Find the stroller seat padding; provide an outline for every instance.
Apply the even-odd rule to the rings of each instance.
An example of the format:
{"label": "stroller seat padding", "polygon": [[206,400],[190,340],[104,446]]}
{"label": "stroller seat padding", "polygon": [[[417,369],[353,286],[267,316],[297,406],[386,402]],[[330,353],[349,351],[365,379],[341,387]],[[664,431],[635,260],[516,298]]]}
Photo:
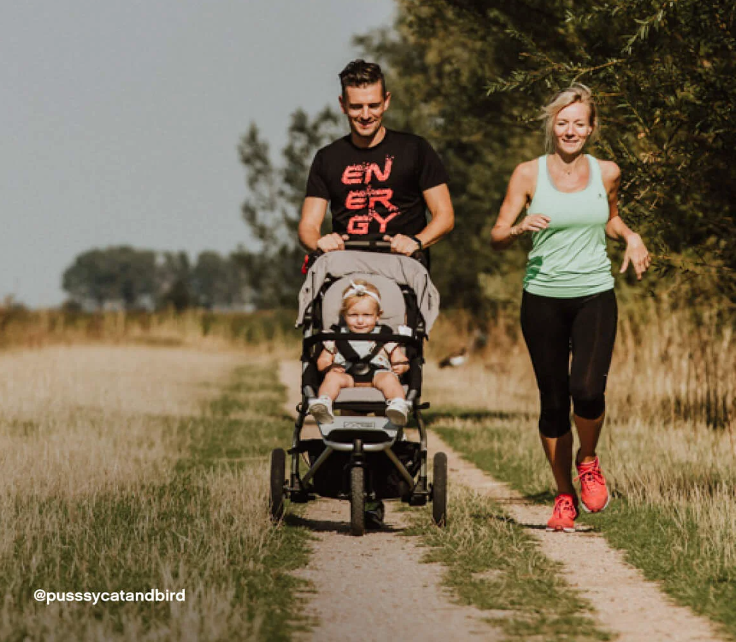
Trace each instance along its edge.
{"label": "stroller seat padding", "polygon": [[[344,277],[363,278],[377,286],[385,299],[394,297],[388,291],[384,293],[382,285],[377,277],[383,277],[395,284],[405,285],[411,289],[417,298],[417,305],[425,325],[425,333],[429,333],[439,313],[440,297],[425,268],[419,261],[403,255],[345,250],[341,251],[329,252],[319,257],[310,268],[299,295],[299,309],[296,326],[301,327],[307,322],[315,299],[321,293],[324,283],[329,279]],[[391,304],[385,300],[386,318],[382,322],[393,327],[403,322],[393,317],[394,312],[387,307]],[[349,283],[349,278],[344,287],[332,295],[337,300],[341,300],[342,292]],[[328,328],[337,321],[335,317],[340,310],[337,304],[335,315],[324,328]],[[318,325],[322,319],[314,319]],[[404,304],[402,296],[402,308]]]}
{"label": "stroller seat padding", "polygon": [[404,297],[398,285],[390,279],[382,275],[363,273],[356,273],[339,279],[329,287],[324,296],[322,307],[323,327],[327,329],[338,323],[343,293],[354,280],[361,279],[373,284],[380,291],[383,313],[379,323],[390,326],[396,333],[399,326],[405,324],[406,314],[406,309]]}
{"label": "stroller seat padding", "polygon": [[[369,387],[354,387],[352,388],[345,388],[341,390],[336,400],[336,403],[348,403],[385,402],[385,398],[381,392],[375,388]],[[409,388],[404,385],[405,394]]]}

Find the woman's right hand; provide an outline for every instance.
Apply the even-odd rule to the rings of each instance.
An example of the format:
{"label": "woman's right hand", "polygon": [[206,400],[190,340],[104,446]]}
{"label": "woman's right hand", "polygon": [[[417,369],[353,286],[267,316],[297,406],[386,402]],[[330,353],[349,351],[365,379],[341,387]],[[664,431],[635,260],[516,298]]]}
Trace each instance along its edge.
{"label": "woman's right hand", "polygon": [[510,228],[510,235],[514,237],[518,236],[525,232],[537,232],[548,228],[551,220],[548,216],[541,214],[531,214],[533,215],[528,215],[519,223]]}

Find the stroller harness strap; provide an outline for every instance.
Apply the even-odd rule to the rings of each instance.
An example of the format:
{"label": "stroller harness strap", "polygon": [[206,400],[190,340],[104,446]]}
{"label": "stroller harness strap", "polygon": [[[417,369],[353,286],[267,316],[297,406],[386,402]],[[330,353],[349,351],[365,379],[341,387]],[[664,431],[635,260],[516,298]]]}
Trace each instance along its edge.
{"label": "stroller harness strap", "polygon": [[[346,360],[345,369],[346,373],[352,375],[356,382],[371,382],[375,374],[381,367],[377,364],[373,363],[374,358],[385,348],[385,342],[372,342],[373,344],[367,353],[361,356],[351,344],[351,341],[346,339],[337,339],[334,341],[336,350]],[[393,330],[389,326],[381,325],[378,328],[378,334],[387,335],[393,334]],[[333,326],[332,329],[337,332],[341,331],[340,326]]]}

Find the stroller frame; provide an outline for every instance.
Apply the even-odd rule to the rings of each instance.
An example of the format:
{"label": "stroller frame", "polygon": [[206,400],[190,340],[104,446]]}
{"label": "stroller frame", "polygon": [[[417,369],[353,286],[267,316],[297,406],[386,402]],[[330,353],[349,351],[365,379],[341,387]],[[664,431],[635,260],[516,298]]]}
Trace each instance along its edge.
{"label": "stroller frame", "polygon": [[[392,332],[371,336],[371,340],[380,343],[397,343],[406,349],[409,369],[405,376],[406,401],[412,406],[410,413],[416,425],[419,441],[406,440],[403,428],[394,425],[383,415],[386,405],[380,392],[375,389],[374,399],[336,400],[333,409],[342,411],[332,424],[318,424],[322,439],[302,439],[301,433],[308,413],[309,398],[316,397],[321,374],[317,371],[314,354],[325,340],[365,340],[365,335],[337,331],[325,332],[321,330],[321,298],[315,294],[307,321],[311,325],[316,319],[319,330],[304,338],[302,356],[303,370],[300,401],[298,405],[291,446],[287,453],[291,456],[289,477],[286,481],[286,453],[280,449],[273,450],[271,465],[271,514],[276,521],[282,517],[284,497],[295,503],[305,503],[319,496],[327,496],[351,500],[351,532],[361,536],[365,530],[364,508],[366,499],[400,499],[412,506],[421,506],[432,500],[434,522],[442,527],[446,519],[446,496],[447,462],[445,453],[436,453],[434,460],[434,483],[429,483],[427,455],[427,428],[421,412],[431,405],[421,401],[423,342],[426,338],[424,319],[416,314],[418,323],[412,336]],[[375,474],[377,464],[383,474],[393,469],[393,486]],[[327,490],[319,475],[329,475],[332,482]],[[300,464],[305,454],[309,459],[307,470],[302,472]],[[345,249],[364,249],[357,242],[348,242]],[[389,244],[373,242],[370,249],[385,249]],[[326,282],[320,291],[327,290],[338,278]],[[401,290],[408,301],[407,293],[416,294],[407,287]],[[373,388],[360,388],[363,392]]]}

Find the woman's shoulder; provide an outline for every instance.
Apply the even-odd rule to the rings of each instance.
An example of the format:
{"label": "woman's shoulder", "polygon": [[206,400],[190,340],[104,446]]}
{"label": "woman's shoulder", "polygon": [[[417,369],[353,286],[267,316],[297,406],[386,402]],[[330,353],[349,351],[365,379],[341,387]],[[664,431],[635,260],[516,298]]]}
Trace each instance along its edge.
{"label": "woman's shoulder", "polygon": [[528,161],[525,161],[517,165],[513,173],[524,178],[536,178],[539,166],[540,158],[535,158]]}
{"label": "woman's shoulder", "polygon": [[606,187],[614,185],[618,183],[621,176],[621,172],[619,166],[613,161],[603,160],[595,158],[595,160],[598,164],[603,182]]}
{"label": "woman's shoulder", "polygon": [[511,185],[522,186],[528,191],[533,190],[537,178],[539,163],[539,159],[536,158],[531,160],[523,162],[517,165],[511,177]]}

